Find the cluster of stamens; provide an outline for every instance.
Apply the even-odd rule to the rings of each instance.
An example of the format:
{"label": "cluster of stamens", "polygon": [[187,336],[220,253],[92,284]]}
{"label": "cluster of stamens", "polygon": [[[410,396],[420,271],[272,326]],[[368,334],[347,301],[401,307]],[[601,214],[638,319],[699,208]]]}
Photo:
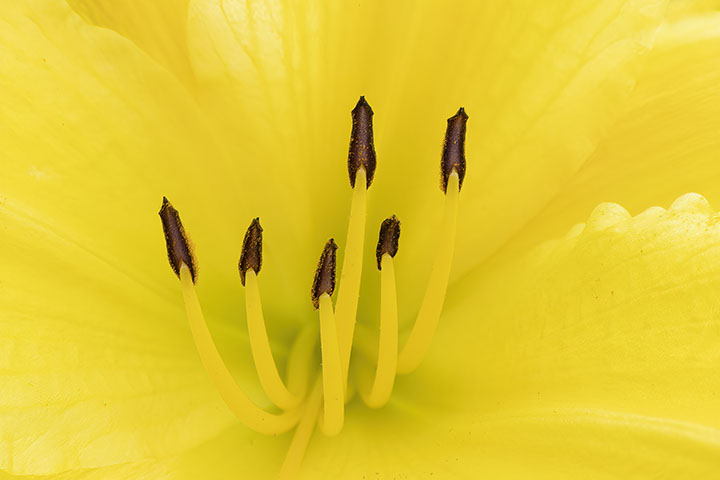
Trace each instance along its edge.
{"label": "cluster of stamens", "polygon": [[[291,476],[299,466],[316,424],[325,435],[336,435],[343,428],[344,406],[352,393],[347,385],[362,272],[363,246],[366,216],[366,194],[372,183],[376,166],[372,121],[373,111],[362,96],[352,112],[352,129],[348,160],[348,173],[353,191],[349,226],[336,304],[331,302],[336,286],[336,255],[338,247],[333,238],[328,240],[322,251],[311,287],[311,303],[319,313],[319,335],[317,325],[310,325],[299,335],[290,352],[285,381],[279,373],[270,346],[262,309],[258,278],[262,265],[262,228],[258,217],[253,219],[245,234],[238,266],[241,282],[245,289],[248,332],[254,362],[262,386],[269,399],[280,409],[281,413],[270,413],[256,405],[235,382],[216,347],[205,322],[194,288],[197,281],[196,262],[177,210],[164,197],[160,213],[171,267],[181,281],[186,309],[192,333],[203,365],[226,404],[247,427],[265,434],[278,434],[297,427],[280,475]],[[447,288],[453,255],[458,199],[466,168],[464,148],[467,116],[462,108],[448,119],[441,162],[441,185],[446,201],[438,249],[425,294],[414,325],[403,348],[398,349],[398,314],[394,267],[394,259],[399,249],[400,223],[395,214],[382,222],[376,249],[377,266],[381,276],[380,323],[377,356],[373,374],[353,386],[368,407],[379,408],[389,400],[396,375],[409,373],[417,368],[429,347],[439,320]],[[317,362],[314,353],[319,336],[322,361]]]}

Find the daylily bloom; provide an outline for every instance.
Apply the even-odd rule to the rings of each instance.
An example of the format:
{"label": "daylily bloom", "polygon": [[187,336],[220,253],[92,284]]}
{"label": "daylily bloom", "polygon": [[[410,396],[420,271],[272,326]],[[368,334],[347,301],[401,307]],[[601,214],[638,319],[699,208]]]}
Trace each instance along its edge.
{"label": "daylily bloom", "polygon": [[[1,348],[0,470],[9,475],[47,475],[53,478],[274,478],[293,447],[295,429],[278,435],[254,432],[226,404],[207,356],[215,347],[232,383],[259,409],[276,414],[249,340],[262,324],[282,383],[291,378],[293,345],[306,332],[326,349],[339,308],[348,239],[363,253],[359,292],[346,297],[358,302],[347,393],[340,382],[284,398],[287,413],[313,398],[342,412],[341,425],[325,414],[318,429],[313,420],[293,474],[301,478],[632,478],[706,478],[720,469],[720,218],[704,197],[720,204],[720,82],[720,15],[652,0],[585,2],[256,2],[197,0],[172,2],[20,0],[0,10],[0,302]],[[381,311],[387,313],[388,258],[393,258],[400,353],[406,345],[424,299],[436,252],[448,251],[441,223],[447,188],[459,184],[458,164],[439,175],[446,122],[461,106],[468,112],[466,172],[459,196],[454,258],[447,292],[436,290],[443,308],[436,331],[410,374],[397,377],[386,405],[368,409],[363,382],[374,374]],[[376,168],[369,188],[369,163],[347,172],[352,108],[362,94],[372,106]],[[338,359],[311,357],[318,373],[335,363],[343,376],[343,332],[336,332]],[[183,284],[170,271],[156,210],[160,205],[174,267]],[[366,195],[367,215],[347,215],[356,195]],[[328,388],[344,399],[354,394],[347,405],[327,397]],[[338,294],[330,280],[336,253]],[[174,208],[181,213],[185,236],[180,233]],[[212,333],[198,340],[198,325]]]}

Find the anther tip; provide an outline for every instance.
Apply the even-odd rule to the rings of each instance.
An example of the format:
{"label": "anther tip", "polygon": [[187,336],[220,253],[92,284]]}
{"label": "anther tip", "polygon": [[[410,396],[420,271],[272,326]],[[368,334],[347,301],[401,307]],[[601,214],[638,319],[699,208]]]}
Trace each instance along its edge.
{"label": "anther tip", "polygon": [[449,120],[460,117],[464,119],[465,120],[467,120],[469,117],[465,111],[464,107],[460,107],[456,114],[448,120]]}
{"label": "anther tip", "polygon": [[382,270],[382,257],[387,254],[394,258],[397,253],[399,247],[400,227],[400,220],[394,215],[391,216],[383,221],[380,228],[379,237],[376,249],[376,257],[378,270]]}
{"label": "anther tip", "polygon": [[351,186],[355,189],[355,182],[358,170],[362,167],[366,173],[366,188],[369,188],[372,183],[376,167],[376,156],[374,146],[372,117],[374,113],[364,96],[361,96],[356,105],[351,112],[352,116],[352,127],[348,158],[348,172]]}
{"label": "anther tip", "polygon": [[178,212],[167,199],[163,196],[163,202],[159,212],[166,241],[166,246],[169,262],[173,270],[178,277],[180,276],[180,269],[184,263],[190,271],[193,283],[197,281],[197,265],[193,255],[189,240],[185,232]]}
{"label": "anther tip", "polygon": [[260,271],[262,266],[262,234],[263,230],[259,221],[259,217],[255,217],[249,226],[243,239],[242,250],[238,265],[242,285],[245,286],[246,274],[251,268],[257,275]]}
{"label": "anther tip", "polygon": [[337,244],[335,242],[334,238],[330,238],[326,243],[325,249],[330,249],[334,252],[335,251],[339,248]]}
{"label": "anther tip", "polygon": [[462,187],[466,169],[465,150],[466,125],[469,117],[462,106],[457,113],[451,117],[447,119],[447,127],[444,141],[441,165],[441,189],[447,194],[447,186],[449,178],[453,171],[456,171],[459,177],[459,188]]}
{"label": "anther tip", "polygon": [[315,309],[319,309],[319,299],[321,295],[326,294],[332,296],[335,288],[336,262],[336,252],[338,247],[332,237],[326,243],[321,254],[315,273],[311,291],[311,299]]}
{"label": "anther tip", "polygon": [[371,115],[375,113],[373,111],[366,99],[365,96],[360,96],[358,101],[353,109],[353,113],[354,112],[361,109],[368,111]]}

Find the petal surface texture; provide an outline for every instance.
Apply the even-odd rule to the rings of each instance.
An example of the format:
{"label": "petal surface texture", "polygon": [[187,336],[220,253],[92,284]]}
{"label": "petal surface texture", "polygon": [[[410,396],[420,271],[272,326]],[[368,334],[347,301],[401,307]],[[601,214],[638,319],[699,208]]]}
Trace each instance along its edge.
{"label": "petal surface texture", "polygon": [[688,17],[664,25],[658,33],[652,52],[648,56],[628,106],[583,166],[550,203],[505,246],[503,258],[548,238],[561,234],[569,225],[581,221],[596,204],[607,201],[620,203],[635,215],[652,204],[667,204],[686,192],[701,192],[713,205],[720,203],[720,165],[717,161],[720,142],[720,72],[716,67],[715,53],[720,47],[720,12]]}
{"label": "petal surface texture", "polygon": [[[701,195],[683,195],[667,211],[656,207],[634,216],[613,203],[597,206],[586,223],[560,235],[605,199],[619,200],[634,213],[656,203],[670,204],[681,192],[700,190],[717,199],[717,32],[702,18],[668,25],[658,32],[658,48],[647,54],[658,25],[662,1],[460,3],[10,1],[0,12],[0,470],[51,478],[225,478],[241,473],[263,479],[276,473],[290,439],[256,436],[235,422],[202,370],[182,309],[177,281],[169,271],[156,210],[164,193],[181,212],[199,259],[199,293],[221,353],[246,389],[263,405],[242,323],[242,304],[236,265],[247,219],[262,216],[267,251],[262,278],[268,327],[280,363],[293,337],[313,317],[306,293],[319,246],[330,236],[343,237],[350,195],[346,172],[350,110],[358,95],[367,95],[375,111],[378,170],[370,195],[368,226],[394,213],[403,218],[403,251],[397,257],[398,291],[405,325],[419,304],[443,197],[437,184],[443,121],[461,105],[469,112],[468,174],[464,188],[454,281],[431,353],[417,374],[397,381],[396,392],[385,410],[369,411],[356,402],[348,405],[345,431],[332,441],[318,436],[310,443],[303,478],[393,476],[472,478],[479,473],[507,478],[707,476],[720,468],[720,221]],[[364,279],[360,322],[373,320],[377,278]],[[372,255],[366,255],[366,272],[374,273]]]}
{"label": "petal surface texture", "polygon": [[67,0],[68,4],[84,19],[89,23],[111,29],[126,37],[146,52],[159,63],[173,72],[190,88],[193,83],[193,75],[188,60],[186,34],[185,32],[188,0],[155,0],[151,1],[135,0]]}
{"label": "petal surface texture", "polygon": [[[0,372],[2,396],[0,403],[0,469],[17,474],[46,474],[172,455],[216,434],[234,420],[220,401],[197,360],[178,293],[171,284],[156,212],[162,193],[198,174],[197,159],[214,149],[195,108],[175,79],[130,42],[107,30],[88,26],[65,5],[51,2],[14,3],[3,6],[0,42],[3,69],[0,101],[3,111],[0,132],[3,159],[0,183],[0,244],[2,271],[0,291]],[[228,343],[243,344],[227,332]],[[195,140],[178,144],[181,138]]]}

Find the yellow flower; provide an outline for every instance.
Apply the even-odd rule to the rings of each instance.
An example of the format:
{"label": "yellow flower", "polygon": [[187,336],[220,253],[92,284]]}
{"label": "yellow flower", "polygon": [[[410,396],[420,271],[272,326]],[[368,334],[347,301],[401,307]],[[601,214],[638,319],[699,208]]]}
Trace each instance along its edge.
{"label": "yellow flower", "polygon": [[48,475],[58,478],[273,478],[282,463],[293,435],[265,436],[245,428],[224,404],[200,361],[183,309],[179,283],[169,270],[155,212],[165,194],[180,211],[199,263],[197,291],[217,347],[241,388],[260,406],[271,408],[256,376],[247,337],[243,288],[236,268],[246,227],[254,217],[262,218],[264,253],[260,284],[272,351],[282,371],[294,338],[308,325],[319,323],[308,294],[322,244],[334,235],[343,254],[351,194],[345,165],[351,108],[359,95],[366,95],[374,110],[377,171],[370,190],[357,328],[375,332],[379,307],[379,276],[371,252],[381,220],[397,213],[404,229],[395,263],[401,346],[413,324],[429,276],[443,205],[437,172],[445,120],[462,104],[469,114],[466,176],[460,200],[455,261],[443,315],[429,351],[417,371],[397,379],[389,404],[370,410],[357,398],[346,405],[343,431],[331,438],[315,432],[305,456],[300,478],[609,478],[706,478],[720,469],[720,325],[717,296],[720,289],[720,222],[697,191],[718,203],[720,88],[718,15],[687,10],[662,23],[662,2],[646,0],[595,2],[287,2],[185,1],[169,2],[25,0],[6,4],[0,13],[0,149],[0,357],[2,404],[0,411],[0,469],[8,475]]}

